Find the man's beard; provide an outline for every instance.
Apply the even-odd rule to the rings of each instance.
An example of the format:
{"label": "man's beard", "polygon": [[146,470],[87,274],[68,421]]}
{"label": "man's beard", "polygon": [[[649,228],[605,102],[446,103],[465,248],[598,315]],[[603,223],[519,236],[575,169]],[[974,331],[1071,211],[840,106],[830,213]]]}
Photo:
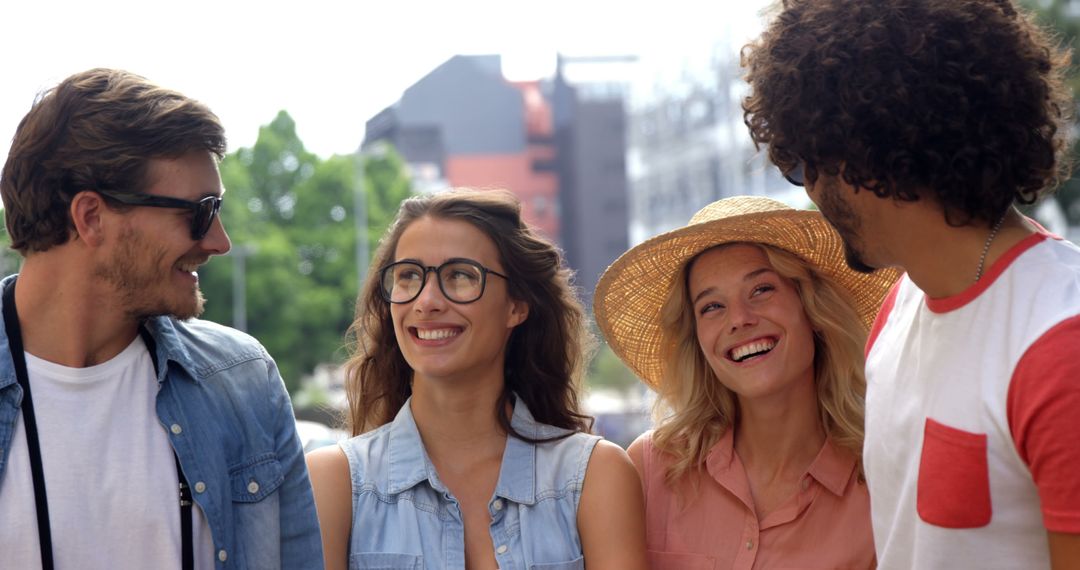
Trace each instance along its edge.
{"label": "man's beard", "polygon": [[167,252],[165,248],[155,249],[142,234],[129,227],[122,232],[118,246],[109,261],[94,268],[93,275],[109,284],[115,292],[119,304],[128,317],[139,321],[158,316],[171,316],[182,320],[196,317],[202,314],[206,302],[196,283],[189,298],[179,298],[171,279],[172,266],[162,270]]}
{"label": "man's beard", "polygon": [[872,273],[877,269],[865,261],[865,254],[854,245],[862,227],[861,221],[855,212],[839,195],[841,191],[839,184],[835,179],[818,178],[822,187],[820,191],[821,202],[818,207],[826,220],[834,227],[841,238],[843,245],[846,264],[854,271],[867,274]]}

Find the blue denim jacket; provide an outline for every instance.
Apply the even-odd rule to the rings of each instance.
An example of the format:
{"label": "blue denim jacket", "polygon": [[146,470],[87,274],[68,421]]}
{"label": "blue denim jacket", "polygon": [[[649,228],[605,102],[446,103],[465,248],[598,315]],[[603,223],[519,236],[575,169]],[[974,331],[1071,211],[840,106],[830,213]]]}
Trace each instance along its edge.
{"label": "blue denim jacket", "polygon": [[[214,544],[216,569],[323,569],[321,541],[310,484],[288,394],[272,359],[255,339],[232,329],[201,320],[180,321],[162,317],[149,320],[146,325],[155,341],[160,373],[156,405],[159,421],[165,426],[195,498],[208,521]],[[6,460],[22,398],[12,361],[6,329],[0,324],[0,481],[2,485]]]}
{"label": "blue denim jacket", "polygon": [[[414,569],[465,570],[464,524],[459,504],[439,478],[425,450],[411,412],[410,399],[391,423],[341,443],[350,465],[353,494],[353,524],[350,541],[349,568],[389,570]],[[508,437],[495,492],[488,505],[492,521],[489,530],[500,569],[580,570],[585,568],[577,525],[577,511],[588,461],[599,437],[580,432],[560,440],[536,445]],[[521,434],[538,440],[567,433],[563,430],[536,422],[524,403],[518,398],[510,424]]]}

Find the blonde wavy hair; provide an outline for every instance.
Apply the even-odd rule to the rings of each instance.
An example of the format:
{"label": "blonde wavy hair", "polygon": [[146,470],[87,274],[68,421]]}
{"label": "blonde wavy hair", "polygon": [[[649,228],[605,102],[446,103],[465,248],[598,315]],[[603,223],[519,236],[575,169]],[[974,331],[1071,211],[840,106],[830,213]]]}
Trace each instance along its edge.
{"label": "blonde wavy hair", "polygon": [[[675,458],[665,474],[667,486],[674,488],[688,475],[703,467],[710,449],[737,420],[739,412],[736,395],[721,383],[707,362],[696,337],[695,317],[687,286],[689,272],[700,253],[687,263],[679,273],[661,309],[662,346],[667,346],[664,375],[659,385],[656,411],[658,426],[653,435],[653,446]],[[776,273],[794,284],[814,333],[814,373],[821,424],[834,444],[851,452],[857,458],[861,477],[865,386],[863,349],[867,331],[845,289],[792,253],[764,244],[746,243],[762,250]],[[729,243],[716,246],[707,251],[737,244]]]}

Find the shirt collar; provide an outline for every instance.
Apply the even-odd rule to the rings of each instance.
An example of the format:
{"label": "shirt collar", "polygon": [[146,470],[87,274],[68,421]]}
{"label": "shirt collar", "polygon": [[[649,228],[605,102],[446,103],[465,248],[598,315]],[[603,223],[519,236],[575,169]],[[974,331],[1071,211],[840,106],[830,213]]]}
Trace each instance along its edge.
{"label": "shirt collar", "polygon": [[[495,494],[520,504],[534,505],[536,501],[536,445],[512,436],[508,436]],[[527,406],[520,397],[515,397],[515,403],[510,425],[518,434],[533,439],[546,439],[560,435],[565,431],[536,422]]]}
{"label": "shirt collar", "polygon": [[150,318],[145,321],[144,326],[153,339],[156,346],[156,354],[152,355],[154,359],[158,364],[158,382],[162,384],[168,376],[167,372],[169,360],[175,362],[188,371],[188,376],[196,382],[200,382],[199,375],[194,373],[196,365],[187,348],[181,340],[176,328],[176,321],[170,317],[160,316]]}
{"label": "shirt collar", "polygon": [[[856,464],[855,455],[835,445],[828,436],[823,445],[807,470],[808,474],[829,491],[838,496],[843,496]],[[733,430],[729,428],[713,446],[706,459],[706,470],[718,482],[730,484],[729,473],[733,463],[734,454],[733,443]],[[745,474],[739,474],[739,479],[745,478]]]}
{"label": "shirt collar", "polygon": [[843,496],[856,466],[856,458],[852,453],[835,445],[829,436],[809,468],[807,473],[833,494],[839,497]]}
{"label": "shirt collar", "polygon": [[425,450],[411,411],[411,396],[399,411],[389,428],[386,463],[388,476],[387,489],[393,495],[411,488],[425,479],[429,480],[433,488],[441,492],[447,492],[445,487],[438,478]]}
{"label": "shirt collar", "polygon": [[[11,350],[5,326],[0,326],[0,351],[3,351],[0,355],[0,390],[17,382],[15,370],[11,355]],[[0,281],[0,291],[4,287],[11,281],[15,279],[17,275],[11,275]],[[2,309],[2,298],[0,298],[0,309]]]}
{"label": "shirt collar", "polygon": [[718,482],[725,483],[729,472],[732,466],[734,456],[733,441],[733,430],[729,427],[712,447],[707,455],[705,464],[707,472]]}
{"label": "shirt collar", "polygon": [[[411,397],[398,413],[389,428],[387,490],[393,494],[400,493],[425,480],[437,491],[448,495],[449,491],[438,477],[437,473],[427,454],[411,411]],[[505,448],[495,491],[495,495],[520,504],[534,504],[536,500],[536,445],[509,435]],[[534,439],[545,439],[563,435],[567,431],[536,422],[526,404],[516,396],[511,425],[518,434]]]}

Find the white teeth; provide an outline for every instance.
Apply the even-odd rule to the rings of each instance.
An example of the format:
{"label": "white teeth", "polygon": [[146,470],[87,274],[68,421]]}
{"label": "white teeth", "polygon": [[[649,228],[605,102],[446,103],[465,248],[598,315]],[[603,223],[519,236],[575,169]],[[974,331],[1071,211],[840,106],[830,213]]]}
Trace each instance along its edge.
{"label": "white teeth", "polygon": [[730,351],[731,359],[735,361],[740,361],[745,357],[752,354],[763,353],[768,351],[775,347],[776,341],[769,339],[752,342],[735,348]]}
{"label": "white teeth", "polygon": [[423,340],[438,340],[452,337],[460,333],[458,329],[417,329],[417,336]]}

